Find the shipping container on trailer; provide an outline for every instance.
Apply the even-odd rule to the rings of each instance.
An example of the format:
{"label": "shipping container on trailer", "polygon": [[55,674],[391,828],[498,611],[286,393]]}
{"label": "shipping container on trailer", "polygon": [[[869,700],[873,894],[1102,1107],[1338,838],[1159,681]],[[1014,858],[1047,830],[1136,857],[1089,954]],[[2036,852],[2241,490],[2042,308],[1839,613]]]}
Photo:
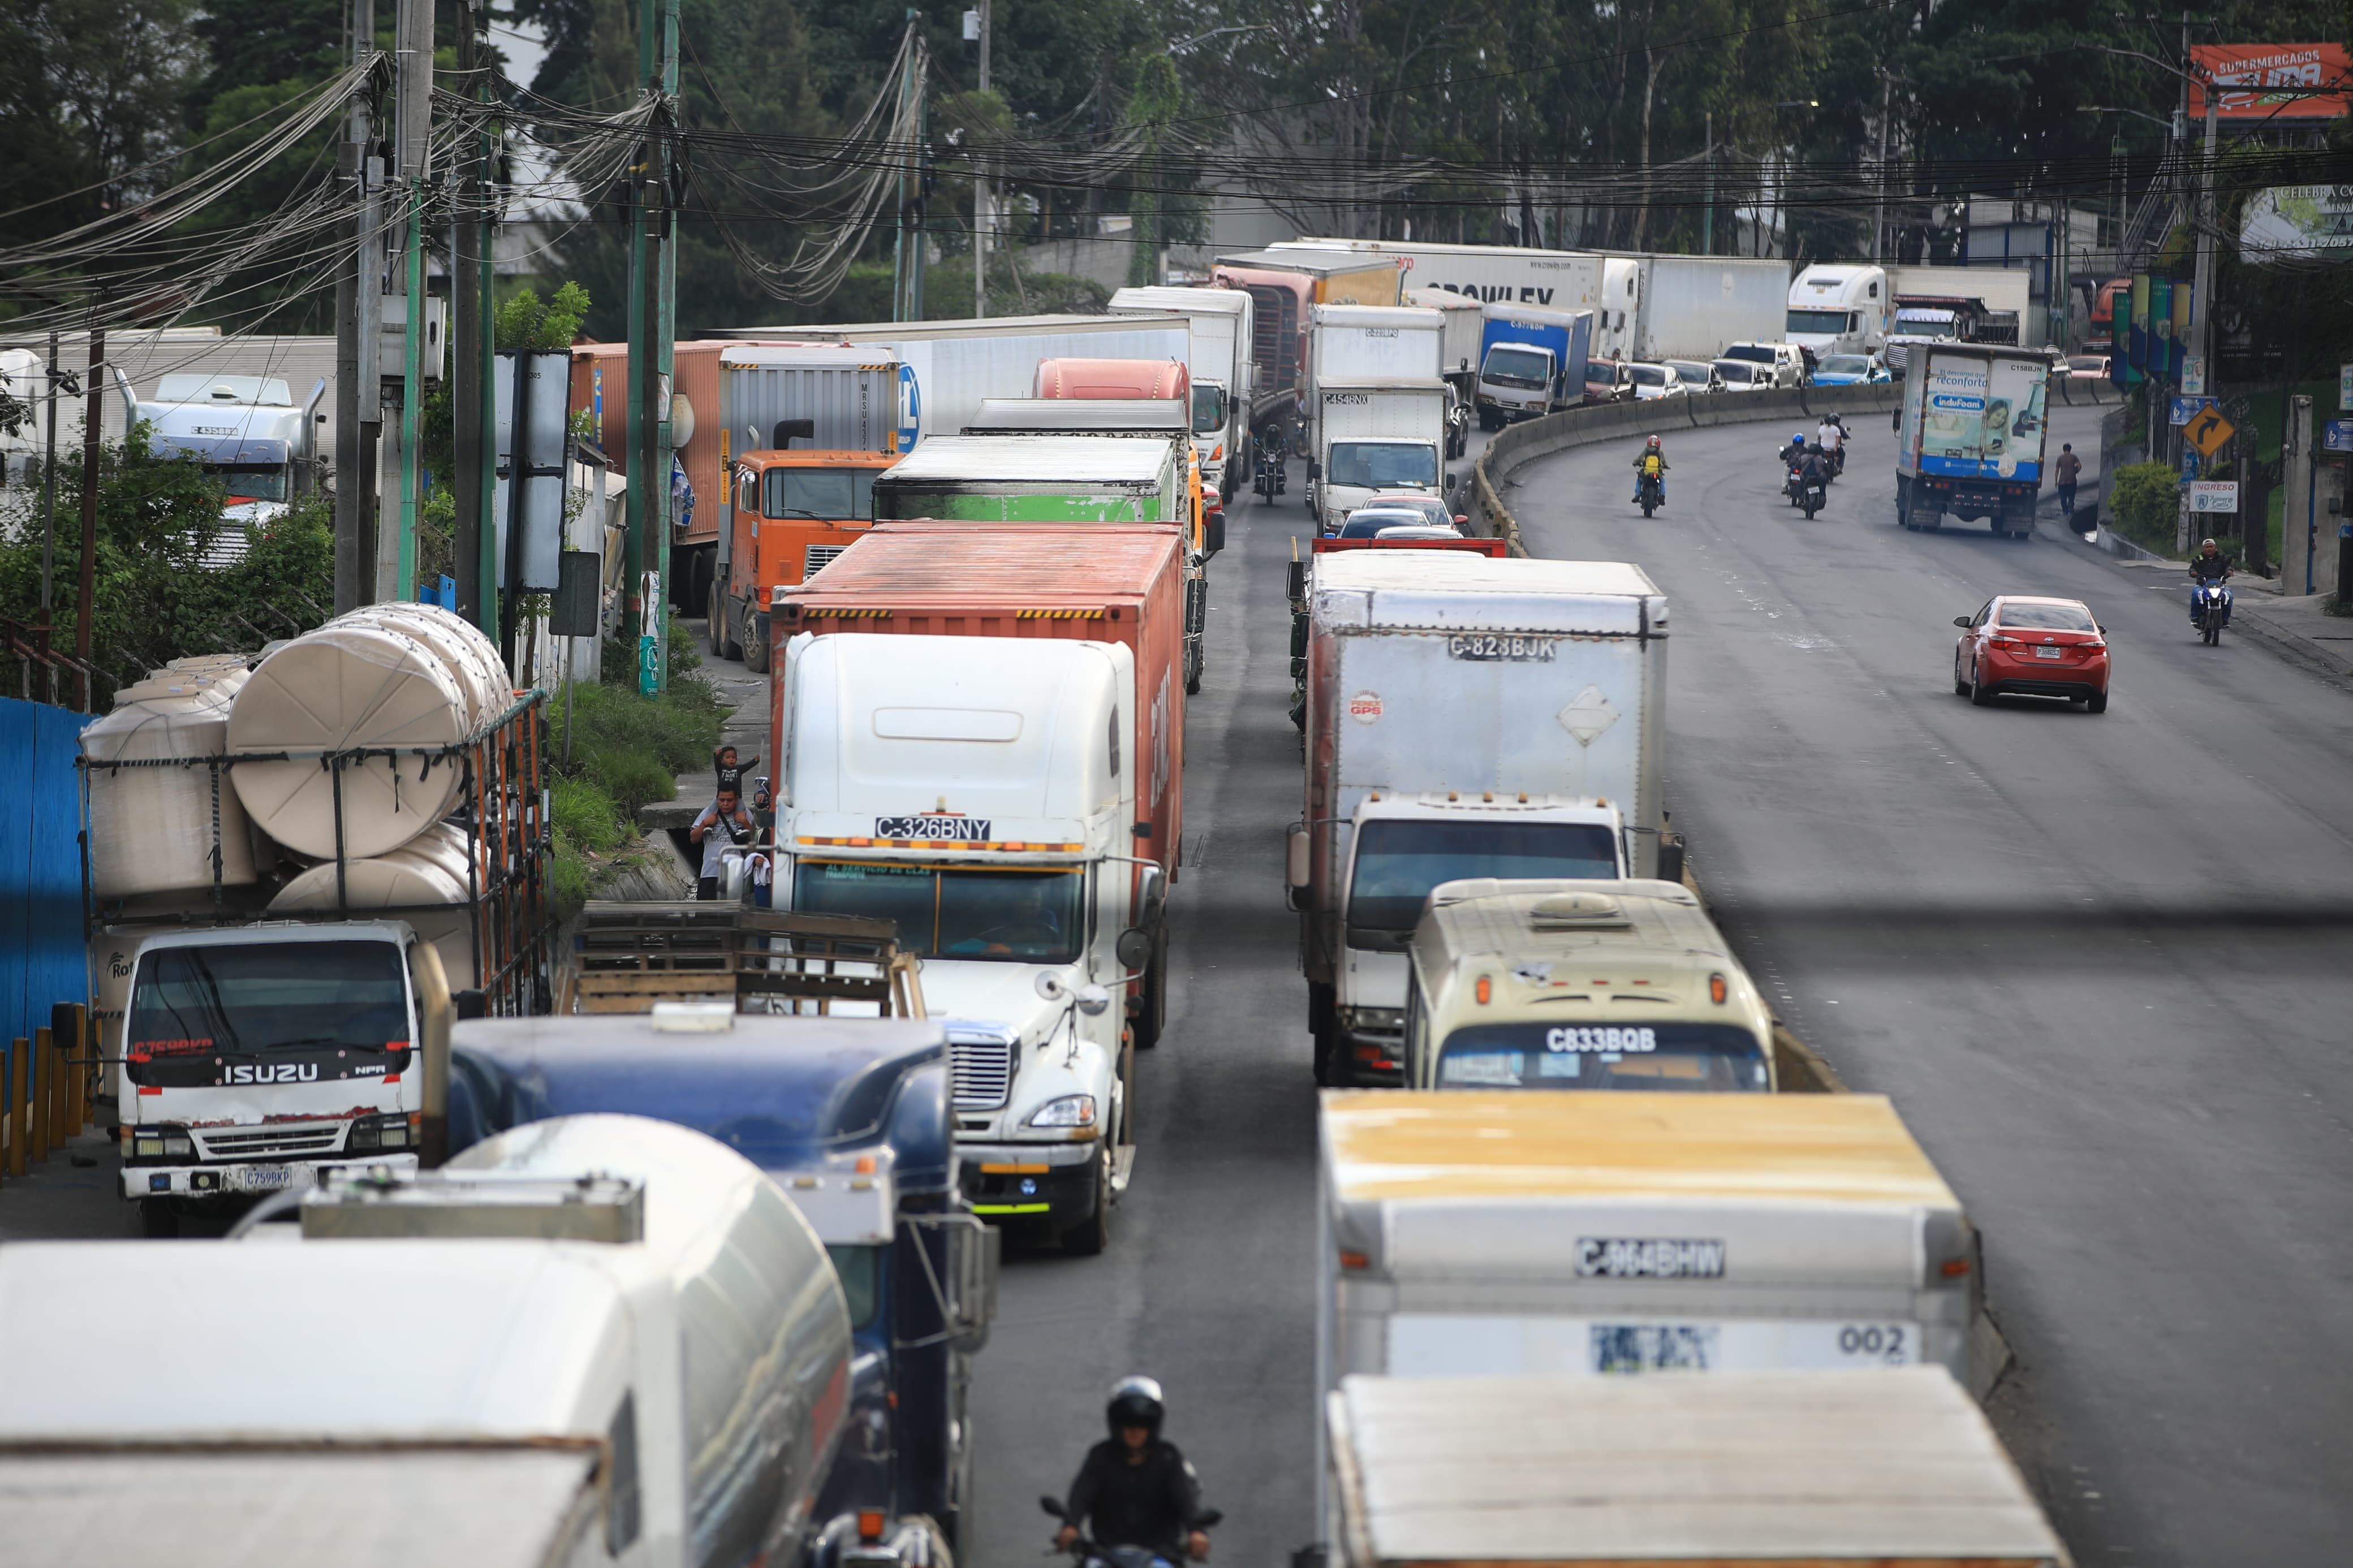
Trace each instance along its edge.
{"label": "shipping container on trailer", "polygon": [[[689,489],[670,509],[671,574],[667,589],[670,601],[689,616],[705,614],[715,578],[717,543],[727,508],[721,499],[727,466],[722,442],[740,450],[727,432],[722,356],[733,339],[684,340],[674,344],[671,405],[671,437],[674,456]],[[596,440],[617,470],[626,475],[631,458],[628,413],[634,390],[630,384],[628,344],[625,342],[579,343],[571,348],[570,409],[589,412]],[[672,494],[666,476],[657,491],[667,499]]]}
{"label": "shipping container on trailer", "polygon": [[1295,415],[1312,382],[1311,316],[1314,306],[1324,304],[1394,306],[1398,303],[1401,274],[1393,258],[1281,249],[1268,250],[1219,258],[1212,269],[1213,285],[1247,290],[1255,300],[1256,326],[1252,353],[1257,371],[1259,408],[1252,419],[1257,426],[1284,423]]}

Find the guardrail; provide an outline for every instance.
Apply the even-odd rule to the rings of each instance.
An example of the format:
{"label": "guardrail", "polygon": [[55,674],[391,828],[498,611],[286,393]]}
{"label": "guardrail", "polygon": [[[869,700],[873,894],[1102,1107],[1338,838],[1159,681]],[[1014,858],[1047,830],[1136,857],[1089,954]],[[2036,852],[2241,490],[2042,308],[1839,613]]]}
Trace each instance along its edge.
{"label": "guardrail", "polygon": [[1641,434],[1798,418],[1810,426],[1823,412],[1889,414],[1895,406],[1897,384],[1885,383],[1867,385],[1788,388],[1758,393],[1719,393],[1578,407],[1513,425],[1493,437],[1472,468],[1467,510],[1473,531],[1505,539],[1512,554],[1526,556],[1517,518],[1501,499],[1499,484],[1525,463],[1560,450]]}

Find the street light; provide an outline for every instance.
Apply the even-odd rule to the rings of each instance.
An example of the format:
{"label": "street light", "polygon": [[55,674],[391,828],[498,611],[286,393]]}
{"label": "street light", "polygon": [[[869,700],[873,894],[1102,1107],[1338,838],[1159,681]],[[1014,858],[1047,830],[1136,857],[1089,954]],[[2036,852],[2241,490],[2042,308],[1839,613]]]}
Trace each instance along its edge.
{"label": "street light", "polygon": [[2078,111],[2097,114],[2126,114],[2143,119],[2166,129],[2172,134],[2180,135],[2180,127],[2177,120],[2154,115],[2134,109],[2117,106],[2079,106]]}

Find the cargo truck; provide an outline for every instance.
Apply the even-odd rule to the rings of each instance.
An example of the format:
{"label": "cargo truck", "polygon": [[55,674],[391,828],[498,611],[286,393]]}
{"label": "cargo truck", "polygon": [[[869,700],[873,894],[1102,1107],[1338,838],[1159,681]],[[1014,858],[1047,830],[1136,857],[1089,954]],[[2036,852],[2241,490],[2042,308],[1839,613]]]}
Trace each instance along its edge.
{"label": "cargo truck", "polygon": [[[622,1111],[682,1126],[727,1142],[785,1190],[824,1246],[845,1292],[852,1343],[843,1447],[816,1500],[818,1520],[879,1509],[893,1518],[935,1521],[954,1554],[969,1556],[976,1444],[968,1401],[974,1358],[986,1342],[994,1310],[997,1234],[976,1218],[957,1192],[945,1030],[936,1020],[766,1016],[752,1010],[774,992],[715,1010],[681,1013],[667,996],[640,1016],[462,1021],[453,1037],[452,1149],[557,1117]],[[794,952],[816,992],[826,986],[810,950],[823,944],[828,972],[845,967],[832,952],[857,945],[807,927],[870,923],[702,905],[590,905],[587,918],[607,952],[622,933],[674,922],[684,944],[703,945],[708,925],[742,916],[765,927],[746,936]]]}
{"label": "cargo truck", "polygon": [[1439,310],[1441,318],[1440,373],[1468,402],[1473,391],[1481,355],[1484,316],[1478,299],[1433,286],[1408,289],[1403,297],[1406,303],[1420,308]]}
{"label": "cargo truck", "polygon": [[1989,520],[1993,531],[2021,540],[2031,537],[2044,460],[2051,357],[2009,346],[1938,342],[1925,344],[1902,385],[1895,469],[1897,521],[1908,530],[1937,530],[1944,516]]}
{"label": "cargo truck", "polygon": [[[866,538],[834,576],[778,595],[776,613],[778,641],[801,634],[830,632],[1110,642],[1128,647],[1138,681],[1128,708],[1135,726],[1128,748],[1140,768],[1131,858],[1129,907],[1145,909],[1149,868],[1173,884],[1179,872],[1187,704],[1173,684],[1182,679],[1183,594],[1181,553],[1167,530],[1104,524],[990,526],[917,522],[883,524]],[[1167,993],[1166,929],[1155,927],[1152,951],[1139,982],[1120,998],[1139,1048],[1152,1048],[1165,1029]],[[772,716],[774,754],[783,755],[783,720]],[[780,684],[771,714],[781,716],[785,693]]]}
{"label": "cargo truck", "polygon": [[1251,416],[1254,429],[1285,428],[1303,415],[1303,403],[1313,378],[1310,329],[1314,307],[1324,304],[1395,306],[1399,301],[1399,270],[1390,258],[1278,248],[1219,258],[1211,269],[1212,286],[1246,291],[1254,300],[1253,357],[1257,401]]}
{"label": "cargo truck", "polygon": [[762,343],[832,343],[879,352],[904,365],[921,395],[910,440],[958,433],[971,419],[983,398],[1032,396],[1036,369],[1041,360],[1067,358],[1187,360],[1190,325],[1186,318],[1142,319],[1131,316],[1039,315],[981,319],[743,329],[739,337]]}
{"label": "cargo truck", "polygon": [[1604,252],[1609,259],[1633,263],[1633,274],[1604,292],[1595,328],[1597,340],[1607,341],[1619,359],[1654,363],[1672,359],[1710,360],[1737,341],[1778,341],[1785,328],[1789,273],[1788,262],[1777,259]]}
{"label": "cargo truck", "polygon": [[1323,390],[1327,383],[1358,385],[1367,383],[1419,384],[1442,375],[1443,317],[1434,311],[1409,306],[1317,305],[1311,310],[1309,379],[1302,406],[1311,453],[1317,439],[1314,422],[1320,417]]}
{"label": "cargo truck", "polygon": [[[1066,358],[1039,361],[1032,393],[1033,399],[1053,402],[1174,402],[1179,411],[1191,468],[1190,489],[1196,514],[1201,518],[1205,536],[1214,519],[1221,535],[1224,496],[1208,476],[1209,453],[1215,447],[1191,432],[1193,400],[1189,372],[1181,361]],[[1221,540],[1204,543],[1205,553],[1214,553],[1221,545]]]}
{"label": "cargo truck", "polygon": [[1253,342],[1255,301],[1249,292],[1238,289],[1182,287],[1130,287],[1115,290],[1107,306],[1112,315],[1150,317],[1177,314],[1187,319],[1190,336],[1188,366],[1192,395],[1192,430],[1203,448],[1204,484],[1229,502],[1242,475],[1250,472],[1254,458],[1250,416],[1254,388]]}
{"label": "cargo truck", "polygon": [[1320,374],[1308,473],[1307,503],[1324,534],[1336,533],[1349,513],[1378,493],[1413,493],[1442,500],[1451,491],[1452,477],[1444,470],[1448,385],[1433,374],[1411,378],[1393,374],[1349,375]]}
{"label": "cargo truck", "polygon": [[[1149,658],[1112,637],[1137,613],[1124,579],[1096,584],[1105,639],[799,631],[784,641],[776,700],[780,742],[774,900],[798,911],[895,919],[902,946],[922,957],[927,1005],[948,1023],[964,1188],[976,1213],[1042,1227],[1077,1254],[1100,1253],[1110,1239],[1111,1208],[1134,1170],[1135,1032],[1124,1002],[1149,979],[1157,954],[1167,872],[1177,853],[1155,816],[1175,813],[1177,652],[1163,568]],[[1008,547],[1062,565],[1082,571],[1118,548],[1051,525]],[[1137,549],[1170,562],[1176,541],[1156,529],[1142,534]],[[799,592],[829,590],[831,569]]]}
{"label": "cargo truck", "polygon": [[[191,458],[226,490],[225,518],[231,522],[258,528],[285,514],[293,500],[316,489],[321,477],[319,434],[328,382],[318,379],[301,405],[296,405],[287,380],[263,375],[175,374],[160,377],[153,399],[138,400],[129,379],[118,369],[113,379],[124,406],[126,429],[144,422],[148,428],[148,449],[158,456]],[[229,548],[241,554],[241,541]]]}
{"label": "cargo truck", "polygon": [[935,437],[877,483],[877,519],[1006,521],[1157,522],[1172,526],[1184,542],[1186,582],[1186,691],[1198,691],[1204,672],[1208,528],[1200,505],[1199,484],[1188,441],[1107,434],[1094,437]]}
{"label": "cargo truck", "polygon": [[1661,795],[1668,615],[1665,598],[1639,567],[1615,563],[1496,560],[1458,552],[1368,551],[1317,558],[1308,591],[1304,812],[1291,830],[1286,873],[1299,927],[1319,1081],[1396,1081],[1400,1066],[1411,935],[1431,887],[1466,876],[1680,879],[1681,849],[1665,837]]}
{"label": "cargo truck", "polygon": [[1585,1380],[1546,1377],[1345,1378],[1324,1404],[1324,1560],[1335,1568],[1484,1568],[1513,1562],[1562,1568],[1622,1568],[1632,1563],[1767,1568],[2070,1568],[2071,1558],[1981,1411],[1941,1372],[1911,1367],[1821,1378],[1793,1373],[1726,1373],[1706,1378]]}
{"label": "cargo truck", "polygon": [[765,605],[774,588],[804,581],[848,547],[872,522],[872,488],[877,476],[901,459],[875,451],[796,449],[791,443],[810,429],[813,420],[778,420],[765,448],[747,451],[732,465],[728,485],[730,529],[723,536],[707,619],[707,637],[712,654],[743,661],[756,674],[768,668]]}
{"label": "cargo truck", "polygon": [[1596,312],[1496,303],[1482,306],[1482,330],[1473,404],[1482,428],[1493,432],[1515,422],[1582,404],[1585,400]]}
{"label": "cargo truck", "polygon": [[1651,1090],[1728,1093],[1771,1092],[1776,1087],[1772,1014],[1693,892],[1681,882],[1526,879],[1506,877],[1449,881],[1433,888],[1412,939],[1405,1026],[1405,1084],[1417,1089]]}
{"label": "cargo truck", "polygon": [[1890,285],[1894,312],[1883,350],[1885,361],[1898,380],[1904,376],[1912,348],[1920,344],[1945,342],[2020,344],[2021,331],[2031,313],[2031,275],[2025,270],[1989,267],[1914,266],[1894,268]]}
{"label": "cargo truck", "polygon": [[1986,1361],[1978,1236],[1962,1206],[1883,1097],[1854,1094],[1533,1093],[1511,1089],[1326,1091],[1321,1113],[1318,1385],[1328,1391],[1345,1376],[1565,1375],[1593,1378],[1665,1372],[1842,1371],[1914,1365],[1939,1367],[1981,1396],[1998,1368]]}
{"label": "cargo truck", "polygon": [[[11,1370],[0,1413],[0,1468],[12,1560],[55,1563],[107,1542],[180,1561],[288,1567],[322,1561],[516,1568],[605,1563],[682,1568],[722,1563],[836,1563],[840,1526],[814,1511],[847,1435],[853,1355],[849,1306],[821,1242],[778,1186],[740,1153],[702,1134],[639,1117],[587,1115],[518,1128],[420,1177],[361,1172],[304,1199],[295,1225],[258,1226],[244,1241],[171,1247],[126,1241],[12,1245],[0,1252],[0,1350]],[[159,1314],[194,1311],[214,1325],[200,1353],[60,1355],[62,1344],[153,1345]],[[102,1560],[127,1563],[135,1552],[101,1544]]]}

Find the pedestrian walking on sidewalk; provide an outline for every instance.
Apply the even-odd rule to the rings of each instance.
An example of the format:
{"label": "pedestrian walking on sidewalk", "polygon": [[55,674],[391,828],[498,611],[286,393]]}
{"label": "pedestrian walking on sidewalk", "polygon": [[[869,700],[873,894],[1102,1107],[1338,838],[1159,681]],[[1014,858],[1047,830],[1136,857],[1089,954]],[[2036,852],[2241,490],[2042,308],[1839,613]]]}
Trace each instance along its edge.
{"label": "pedestrian walking on sidewalk", "polygon": [[2078,479],[2082,469],[2082,460],[2073,450],[2072,443],[2063,444],[2063,450],[2054,467],[2058,500],[2068,526],[2073,529]]}

